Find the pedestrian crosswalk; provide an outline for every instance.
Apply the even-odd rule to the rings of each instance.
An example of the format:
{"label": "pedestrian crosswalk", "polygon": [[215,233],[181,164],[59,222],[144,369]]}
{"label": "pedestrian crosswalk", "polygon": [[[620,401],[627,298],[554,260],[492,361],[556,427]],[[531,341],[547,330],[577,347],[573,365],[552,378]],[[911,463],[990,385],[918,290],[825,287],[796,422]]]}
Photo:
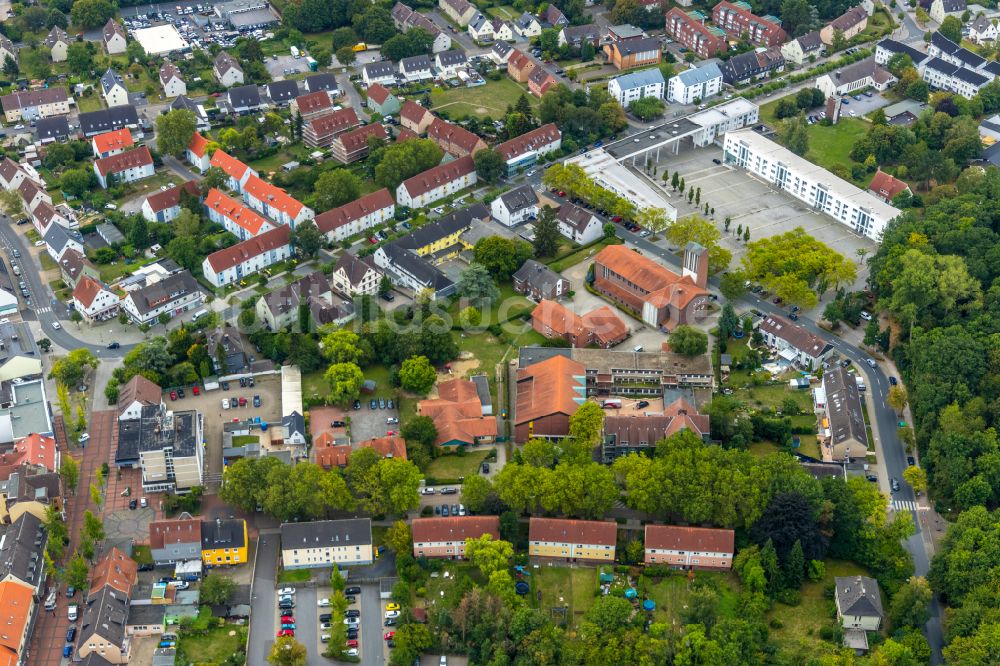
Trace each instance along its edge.
{"label": "pedestrian crosswalk", "polygon": [[50,312],[52,311],[52,307],[43,307],[41,308],[32,308],[32,311],[38,314]]}
{"label": "pedestrian crosswalk", "polygon": [[890,508],[895,511],[916,511],[921,509],[915,501],[903,500],[892,500],[890,503]]}

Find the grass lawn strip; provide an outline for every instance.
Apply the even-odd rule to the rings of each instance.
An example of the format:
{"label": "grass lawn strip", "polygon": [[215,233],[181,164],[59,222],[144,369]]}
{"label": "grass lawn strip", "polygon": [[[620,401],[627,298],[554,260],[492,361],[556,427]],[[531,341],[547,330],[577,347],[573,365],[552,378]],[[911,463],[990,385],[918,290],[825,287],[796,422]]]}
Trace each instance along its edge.
{"label": "grass lawn strip", "polygon": [[597,586],[597,569],[590,567],[568,567],[540,565],[537,569],[529,568],[535,593],[532,597],[533,602],[538,599],[537,592],[541,592],[541,598],[537,602],[538,608],[547,613],[554,608],[568,606],[566,619],[568,624],[575,625],[579,620],[594,603]]}
{"label": "grass lawn strip", "polygon": [[228,657],[244,648],[244,638],[241,634],[240,627],[233,625],[224,625],[211,628],[205,635],[190,635],[182,633],[179,637],[179,642],[187,655],[196,657],[200,663],[223,663]]}
{"label": "grass lawn strip", "polygon": [[427,470],[426,475],[434,478],[445,479],[455,479],[475,475],[483,461],[489,455],[489,451],[483,450],[481,451],[470,451],[462,455],[454,453],[442,455],[432,461]]}

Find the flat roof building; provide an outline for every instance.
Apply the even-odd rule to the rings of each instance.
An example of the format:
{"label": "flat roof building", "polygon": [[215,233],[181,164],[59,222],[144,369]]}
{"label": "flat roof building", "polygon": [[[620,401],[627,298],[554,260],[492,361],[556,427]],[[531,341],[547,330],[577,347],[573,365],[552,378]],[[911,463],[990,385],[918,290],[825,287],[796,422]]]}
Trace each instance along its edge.
{"label": "flat roof building", "polygon": [[138,29],[133,32],[134,39],[139,42],[148,55],[154,56],[189,50],[190,46],[173,25],[168,24],[158,26]]}
{"label": "flat roof building", "polygon": [[160,404],[142,407],[140,419],[119,421],[118,447],[115,460],[118,467],[138,467],[142,468],[143,490],[149,492],[167,490],[182,493],[203,484],[203,432],[202,415],[195,410],[175,411],[164,410]]}

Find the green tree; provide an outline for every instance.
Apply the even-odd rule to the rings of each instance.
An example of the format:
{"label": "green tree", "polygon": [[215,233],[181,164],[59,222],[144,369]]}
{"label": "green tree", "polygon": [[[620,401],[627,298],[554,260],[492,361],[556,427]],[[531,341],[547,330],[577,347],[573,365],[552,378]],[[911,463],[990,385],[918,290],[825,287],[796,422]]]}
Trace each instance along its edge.
{"label": "green tree", "polygon": [[346,67],[350,67],[356,60],[356,54],[350,46],[345,46],[338,49],[334,52],[334,56],[340,64]]}
{"label": "green tree", "polygon": [[315,258],[322,246],[324,238],[315,223],[311,219],[299,224],[292,232],[292,242],[302,256],[306,258]]}
{"label": "green tree", "polygon": [[63,577],[68,587],[73,587],[79,590],[87,590],[90,572],[90,567],[87,561],[81,553],[77,552],[69,561],[64,572]]}
{"label": "green tree", "polygon": [[904,386],[898,384],[890,388],[885,401],[898,413],[902,413],[908,403],[908,395]]}
{"label": "green tree", "polygon": [[84,511],[84,522],[82,530],[82,534],[95,543],[103,540],[106,537],[104,528],[103,521],[88,510]]}
{"label": "green tree", "polygon": [[277,638],[273,644],[267,659],[268,663],[272,666],[305,666],[307,662],[307,652],[306,647],[297,641],[294,637],[287,636]]}
{"label": "green tree", "polygon": [[71,11],[71,16],[73,24],[78,27],[86,30],[98,28],[102,26],[115,15],[116,10],[115,5],[108,0],[74,0]]}
{"label": "green tree", "polygon": [[53,365],[49,374],[49,378],[54,378],[59,383],[67,387],[76,387],[84,377],[88,369],[96,369],[100,361],[88,349],[82,348],[71,351],[64,357],[57,360]]}
{"label": "green tree", "polygon": [[67,58],[66,63],[72,73],[79,75],[84,75],[89,73],[92,69],[94,65],[91,51],[87,42],[74,42],[70,43],[67,49]]}
{"label": "green tree", "polygon": [[787,148],[797,155],[804,156],[808,151],[809,145],[808,126],[804,117],[799,115],[779,123],[778,131],[778,140]]}
{"label": "green tree", "polygon": [[92,170],[84,169],[70,169],[64,172],[59,180],[60,188],[66,193],[76,197],[81,197],[90,191],[97,185],[97,181]]}
{"label": "green tree", "polygon": [[[418,490],[423,475],[413,462],[395,458],[387,458],[379,460],[360,475],[356,483],[356,488],[361,496],[361,503],[365,510],[373,515],[396,514],[403,513],[419,505],[420,496]],[[352,456],[350,466],[354,464],[356,453]]]}
{"label": "green tree", "polygon": [[669,343],[672,351],[687,356],[699,356],[703,354],[707,351],[708,343],[708,336],[704,332],[687,325],[678,325],[669,336]]}
{"label": "green tree", "polygon": [[324,374],[324,378],[330,386],[330,391],[328,398],[333,404],[343,404],[349,401],[357,399],[364,381],[363,371],[354,363],[336,363],[329,366]]}
{"label": "green tree", "polygon": [[475,304],[482,305],[500,299],[500,292],[495,281],[486,267],[480,264],[474,263],[460,275],[456,287],[456,293],[460,296],[468,299]]}
{"label": "green tree", "polygon": [[513,547],[511,543],[501,540],[494,540],[491,534],[484,534],[477,538],[467,537],[465,545],[465,557],[478,568],[485,578],[489,579],[494,572],[505,570],[513,559]]}
{"label": "green tree", "polygon": [[949,15],[942,22],[938,30],[939,33],[957,44],[961,42],[963,38],[962,31],[963,26],[961,21],[957,16]]}
{"label": "green tree", "polygon": [[927,473],[921,468],[916,466],[908,466],[903,472],[903,479],[912,486],[915,491],[920,492],[926,491],[928,483]]}
{"label": "green tree", "polygon": [[359,198],[361,194],[361,181],[355,174],[346,169],[333,169],[322,174],[316,181],[314,192],[316,208],[323,211],[343,205]]}
{"label": "green tree", "polygon": [[228,600],[236,588],[236,584],[234,580],[228,577],[215,573],[209,573],[204,578],[200,587],[200,602],[206,604],[214,606],[226,604]]}
{"label": "green tree", "polygon": [[535,225],[535,232],[533,243],[535,255],[541,257],[555,257],[562,239],[556,219],[556,211],[549,206],[543,206],[538,220]]}
{"label": "green tree", "polygon": [[374,170],[375,182],[379,185],[394,191],[402,181],[439,164],[443,156],[443,152],[433,140],[427,139],[413,139],[402,143],[398,143],[388,146],[382,150]]}
{"label": "green tree", "polygon": [[415,443],[421,445],[429,450],[435,444],[438,435],[436,427],[433,420],[426,416],[415,416],[407,421],[403,426],[400,433],[407,443]]}
{"label": "green tree", "polygon": [[471,513],[479,513],[485,511],[488,504],[495,495],[494,489],[490,481],[482,476],[477,475],[464,478],[461,491],[462,502]]}
{"label": "green tree", "polygon": [[930,617],[930,605],[933,595],[930,585],[924,577],[911,577],[893,596],[888,615],[891,624],[894,629],[905,627],[922,628]]}
{"label": "green tree", "polygon": [[709,262],[709,269],[713,274],[727,269],[732,258],[732,252],[720,246],[721,234],[713,223],[698,215],[690,215],[676,221],[666,229],[665,236],[673,245],[683,248],[689,243],[694,242],[708,250]]}
{"label": "green tree", "polygon": [[403,361],[399,371],[399,378],[402,387],[409,391],[424,395],[433,387],[436,379],[436,371],[426,356],[415,356]]}
{"label": "green tree", "polygon": [[641,120],[645,122],[661,117],[663,114],[665,106],[662,100],[656,97],[644,97],[631,103],[628,108],[630,112]]}
{"label": "green tree", "polygon": [[591,460],[590,454],[594,447],[599,444],[604,424],[604,411],[598,403],[593,401],[588,401],[583,403],[569,419],[569,434],[573,442],[564,444],[564,452],[560,459],[568,462],[585,463]]}
{"label": "green tree", "polygon": [[194,114],[186,109],[175,109],[156,117],[157,150],[162,154],[180,158],[184,156],[187,148],[196,130],[196,120]]}
{"label": "green tree", "polygon": [[474,157],[474,163],[478,178],[485,183],[490,184],[496,183],[500,177],[506,174],[506,162],[499,152],[493,149],[484,149],[476,153]]}
{"label": "green tree", "polygon": [[413,544],[411,531],[409,526],[404,520],[399,520],[394,522],[387,531],[385,537],[385,542],[392,551],[399,555],[412,553]]}
{"label": "green tree", "polygon": [[79,466],[75,459],[68,455],[62,455],[59,473],[64,485],[71,493],[75,493],[79,482]]}
{"label": "green tree", "polygon": [[510,277],[527,259],[532,257],[533,249],[531,245],[525,241],[508,239],[500,236],[488,236],[476,242],[473,251],[474,262],[484,266],[497,281],[508,281]]}

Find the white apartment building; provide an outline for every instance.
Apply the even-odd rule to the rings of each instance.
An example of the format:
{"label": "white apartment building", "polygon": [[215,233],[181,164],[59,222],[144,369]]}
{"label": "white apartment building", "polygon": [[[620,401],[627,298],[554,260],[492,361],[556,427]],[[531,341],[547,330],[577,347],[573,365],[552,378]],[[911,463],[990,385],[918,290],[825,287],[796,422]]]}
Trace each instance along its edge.
{"label": "white apartment building", "polygon": [[282,565],[286,569],[317,568],[328,568],[332,566],[359,565],[370,564],[373,560],[371,521],[367,518],[290,523],[281,524]]}
{"label": "white apartment building", "polygon": [[634,101],[647,97],[664,98],[665,84],[663,76],[659,69],[655,68],[634,72],[613,78],[608,85],[608,92],[621,106],[626,108]]}
{"label": "white apartment building", "polygon": [[291,228],[285,224],[275,229],[209,255],[203,262],[203,274],[210,283],[220,287],[240,281],[244,278],[255,274],[264,268],[289,258],[292,253],[290,238]]}
{"label": "white apartment building", "polygon": [[901,212],[869,192],[864,191],[784,148],[751,129],[729,131],[724,138],[724,158],[726,163],[744,168],[797,198],[816,210],[824,213],[858,233],[879,242],[885,226]]}
{"label": "white apartment building", "polygon": [[387,188],[383,188],[379,190],[336,208],[324,212],[317,216],[314,221],[321,233],[331,242],[341,242],[353,236],[394,218],[395,212],[395,204]]}
{"label": "white apartment building", "polygon": [[477,176],[472,156],[465,156],[456,160],[433,167],[404,181],[398,187],[396,193],[397,203],[411,208],[420,208],[476,184]]}
{"label": "white apartment building", "polygon": [[671,78],[668,83],[667,98],[671,101],[683,104],[693,104],[696,100],[701,101],[718,94],[721,90],[723,82],[723,74],[715,62],[701,67],[686,70]]}

